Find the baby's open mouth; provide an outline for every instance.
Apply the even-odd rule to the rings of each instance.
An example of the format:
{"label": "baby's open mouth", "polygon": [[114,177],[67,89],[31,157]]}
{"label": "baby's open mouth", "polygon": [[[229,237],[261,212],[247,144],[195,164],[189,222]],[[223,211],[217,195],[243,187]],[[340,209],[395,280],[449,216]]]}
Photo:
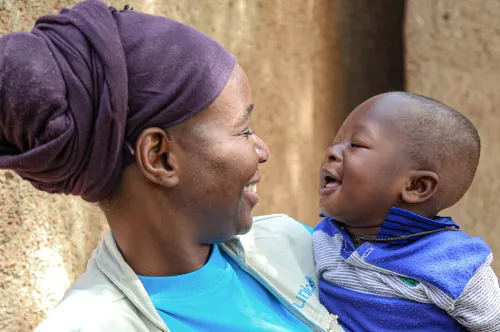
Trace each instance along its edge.
{"label": "baby's open mouth", "polygon": [[342,184],[342,180],[339,179],[336,174],[332,173],[332,172],[325,169],[321,171],[321,187],[324,188],[332,188],[340,186]]}
{"label": "baby's open mouth", "polygon": [[257,184],[250,184],[244,187],[244,192],[249,192],[256,193],[257,191]]}
{"label": "baby's open mouth", "polygon": [[332,176],[328,175],[324,177],[325,183],[324,187],[325,186],[327,188],[336,187],[341,185],[342,183],[341,181]]}

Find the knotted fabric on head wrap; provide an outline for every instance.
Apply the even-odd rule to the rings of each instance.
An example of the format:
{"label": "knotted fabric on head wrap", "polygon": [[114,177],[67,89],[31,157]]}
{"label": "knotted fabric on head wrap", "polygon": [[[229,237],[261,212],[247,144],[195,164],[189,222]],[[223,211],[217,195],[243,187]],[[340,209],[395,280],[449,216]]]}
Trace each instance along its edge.
{"label": "knotted fabric on head wrap", "polygon": [[151,126],[168,127],[183,121],[206,108],[221,92],[228,80],[235,65],[235,58],[215,41],[194,29],[169,19],[128,10],[118,11],[97,0],[90,0],[78,4],[73,9],[64,9],[57,15],[47,15],[38,19],[32,33],[11,33],[0,38],[0,168],[11,169],[39,189],[51,193],[61,193],[77,195],[90,202],[96,202],[108,197],[116,187],[123,167],[131,160],[132,146],[142,131]]}

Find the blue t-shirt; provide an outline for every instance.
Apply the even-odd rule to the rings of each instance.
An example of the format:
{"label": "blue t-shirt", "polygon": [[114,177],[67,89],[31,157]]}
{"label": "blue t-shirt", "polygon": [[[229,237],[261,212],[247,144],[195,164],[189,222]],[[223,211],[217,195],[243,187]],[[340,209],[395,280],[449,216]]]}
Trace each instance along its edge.
{"label": "blue t-shirt", "polygon": [[311,331],[308,327],[291,313],[257,281],[245,272],[232,260],[215,245],[208,262],[199,270],[183,275],[167,277],[151,277],[139,276],[156,309],[171,331],[264,331]]}

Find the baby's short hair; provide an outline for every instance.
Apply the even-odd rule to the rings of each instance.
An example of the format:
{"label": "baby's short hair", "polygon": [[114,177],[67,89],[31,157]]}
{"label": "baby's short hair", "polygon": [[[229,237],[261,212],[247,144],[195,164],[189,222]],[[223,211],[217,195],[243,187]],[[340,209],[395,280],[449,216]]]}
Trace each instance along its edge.
{"label": "baby's short hair", "polygon": [[475,175],[479,161],[481,145],[479,135],[475,127],[468,118],[451,107],[431,98],[412,93],[400,92],[406,97],[418,103],[418,107],[413,107],[408,120],[405,125],[408,136],[406,151],[417,167],[435,172],[441,179],[437,194],[437,209],[441,210],[451,206],[461,199],[471,185]]}

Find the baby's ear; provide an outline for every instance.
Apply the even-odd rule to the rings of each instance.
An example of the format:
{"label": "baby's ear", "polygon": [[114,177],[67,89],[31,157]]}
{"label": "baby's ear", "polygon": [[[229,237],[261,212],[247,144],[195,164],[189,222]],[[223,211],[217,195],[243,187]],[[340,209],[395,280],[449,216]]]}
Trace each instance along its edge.
{"label": "baby's ear", "polygon": [[412,204],[416,204],[425,202],[431,198],[436,192],[439,185],[439,178],[437,174],[433,172],[429,171],[411,171],[408,178],[406,185],[402,192],[402,198],[405,203]]}

